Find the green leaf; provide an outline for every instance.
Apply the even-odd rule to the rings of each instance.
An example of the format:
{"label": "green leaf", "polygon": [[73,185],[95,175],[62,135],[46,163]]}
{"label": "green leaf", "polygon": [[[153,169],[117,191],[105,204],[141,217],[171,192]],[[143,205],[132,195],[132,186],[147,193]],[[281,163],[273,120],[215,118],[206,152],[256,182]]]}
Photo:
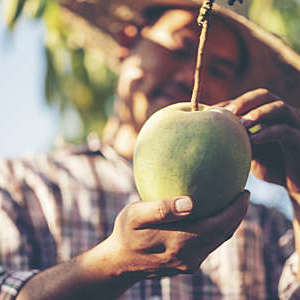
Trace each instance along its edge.
{"label": "green leaf", "polygon": [[5,22],[10,29],[14,29],[13,28],[23,9],[25,4],[26,0],[5,0],[4,3],[4,14]]}

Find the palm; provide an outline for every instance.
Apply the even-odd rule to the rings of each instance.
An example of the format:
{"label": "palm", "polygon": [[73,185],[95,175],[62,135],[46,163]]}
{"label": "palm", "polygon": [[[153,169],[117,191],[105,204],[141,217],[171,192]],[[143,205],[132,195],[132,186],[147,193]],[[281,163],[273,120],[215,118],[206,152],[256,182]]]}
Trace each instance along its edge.
{"label": "palm", "polygon": [[271,183],[278,184],[282,186],[286,187],[286,174],[284,158],[282,150],[279,144],[275,142],[268,142],[270,143],[254,145],[253,150],[253,158],[251,164],[251,171],[254,176],[260,179]]}

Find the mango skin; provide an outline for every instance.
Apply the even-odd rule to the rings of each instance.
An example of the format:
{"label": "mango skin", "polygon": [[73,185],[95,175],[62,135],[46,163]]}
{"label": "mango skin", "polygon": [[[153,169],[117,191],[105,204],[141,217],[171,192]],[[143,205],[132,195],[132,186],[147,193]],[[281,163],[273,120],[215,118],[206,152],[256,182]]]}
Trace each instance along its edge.
{"label": "mango skin", "polygon": [[199,104],[199,111],[192,112],[190,102],[183,102],[166,107],[155,113],[145,123],[138,136],[133,159],[135,183],[141,199],[145,201],[151,201],[185,195],[191,196],[194,201],[194,211],[197,216],[204,217],[214,215],[229,205],[232,201],[244,188],[250,171],[251,153],[251,147],[248,134],[235,115],[223,108],[212,108],[208,106]]}

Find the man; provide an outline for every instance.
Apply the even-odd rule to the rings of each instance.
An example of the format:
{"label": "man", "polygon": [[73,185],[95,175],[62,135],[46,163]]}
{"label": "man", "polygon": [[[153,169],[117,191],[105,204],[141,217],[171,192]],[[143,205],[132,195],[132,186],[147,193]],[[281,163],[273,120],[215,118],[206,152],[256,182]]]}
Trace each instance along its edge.
{"label": "man", "polygon": [[[192,212],[192,199],[183,195],[179,198],[159,200],[152,203],[135,202],[137,198],[132,179],[131,166],[109,147],[103,145],[87,153],[65,154],[2,162],[1,173],[1,206],[0,261],[4,268],[0,271],[1,297],[21,299],[113,299],[120,296],[126,299],[213,299],[274,299],[278,298],[277,285],[284,263],[293,250],[287,235],[290,225],[282,216],[261,207],[250,206],[247,215],[235,235],[207,258],[209,254],[232,235],[245,213],[249,194],[239,195],[232,205],[219,214],[208,219],[191,222],[185,220]],[[193,81],[193,71],[197,30],[194,25],[195,13],[193,9],[173,9],[160,12],[157,21],[143,28],[140,38],[123,63],[118,89],[117,118],[108,125],[107,134],[110,142],[118,153],[127,158],[131,158],[136,134],[145,120],[152,112],[165,105],[184,99],[188,102]],[[297,149],[299,145],[299,119],[295,110],[264,89],[249,92],[229,102],[222,101],[222,105],[241,116],[247,128],[259,123],[263,127],[252,139],[254,146],[253,172],[260,178],[285,185],[293,199],[296,215],[294,224],[297,243],[299,187],[297,168]],[[208,84],[203,102],[213,104],[236,96],[235,83],[242,82],[245,71],[240,63],[244,49],[234,29],[220,18],[211,25],[211,36],[208,48],[206,79]],[[282,282],[283,299],[296,296],[298,284],[295,274],[288,274],[289,266],[285,266]],[[273,141],[279,141],[281,147],[275,147]],[[275,148],[276,160],[270,155]],[[193,272],[193,275],[179,274]],[[133,202],[121,209],[128,202]]]}

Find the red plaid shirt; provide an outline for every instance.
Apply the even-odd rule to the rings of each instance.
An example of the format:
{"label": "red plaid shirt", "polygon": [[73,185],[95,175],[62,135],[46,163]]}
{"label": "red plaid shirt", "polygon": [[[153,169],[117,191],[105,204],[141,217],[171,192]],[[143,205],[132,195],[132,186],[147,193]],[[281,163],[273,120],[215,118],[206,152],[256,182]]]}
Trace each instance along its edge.
{"label": "red plaid shirt", "polygon": [[[59,153],[52,156],[46,155],[30,158],[0,161],[0,299],[14,299],[24,283],[37,273],[56,264],[66,261],[91,248],[111,234],[115,217],[125,204],[138,199],[134,185],[131,165],[120,157],[110,147],[102,147],[101,151],[83,151],[76,153]],[[296,254],[286,261],[293,251],[293,234],[290,222],[273,210],[260,206],[250,205],[247,215],[234,236],[210,255],[194,275],[179,275],[174,277],[141,281],[125,293],[120,299],[150,299],[154,300],[199,299],[205,300],[212,299],[273,299],[296,299],[298,294],[300,300],[300,288],[295,278],[297,259]]]}

